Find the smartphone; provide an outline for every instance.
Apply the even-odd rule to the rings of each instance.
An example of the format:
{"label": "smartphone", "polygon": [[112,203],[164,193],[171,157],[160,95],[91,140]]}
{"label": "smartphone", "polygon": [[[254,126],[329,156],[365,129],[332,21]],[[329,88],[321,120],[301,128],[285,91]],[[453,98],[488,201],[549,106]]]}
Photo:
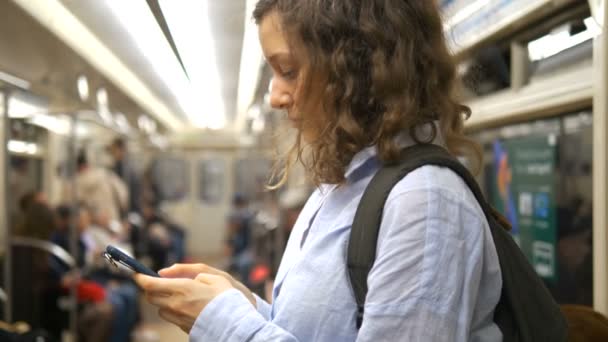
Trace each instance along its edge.
{"label": "smartphone", "polygon": [[150,269],[142,264],[138,261],[121,251],[117,248],[111,245],[108,245],[104,254],[104,256],[113,266],[118,267],[118,264],[120,264],[135,272],[154,277],[160,277],[159,274]]}

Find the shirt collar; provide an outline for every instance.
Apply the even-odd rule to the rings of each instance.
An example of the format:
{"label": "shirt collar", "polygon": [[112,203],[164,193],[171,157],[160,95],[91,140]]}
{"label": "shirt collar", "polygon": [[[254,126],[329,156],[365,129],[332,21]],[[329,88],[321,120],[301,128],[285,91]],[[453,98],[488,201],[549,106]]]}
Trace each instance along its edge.
{"label": "shirt collar", "polygon": [[[377,146],[372,146],[363,149],[356,154],[355,155],[346,169],[345,174],[345,180],[351,178],[353,174],[364,166],[367,162],[369,160],[377,156]],[[414,145],[415,142],[409,133],[402,133],[396,139],[399,146],[403,149]],[[431,143],[444,146],[444,142],[439,125],[439,121],[434,121],[433,123],[436,129],[436,137]],[[428,126],[422,126],[417,128],[416,132],[421,137],[425,137],[431,133],[431,128]]]}
{"label": "shirt collar", "polygon": [[370,159],[375,157],[377,154],[377,146],[372,146],[364,149],[359,152],[354,156],[346,170],[345,175],[345,179],[348,179],[358,170]]}

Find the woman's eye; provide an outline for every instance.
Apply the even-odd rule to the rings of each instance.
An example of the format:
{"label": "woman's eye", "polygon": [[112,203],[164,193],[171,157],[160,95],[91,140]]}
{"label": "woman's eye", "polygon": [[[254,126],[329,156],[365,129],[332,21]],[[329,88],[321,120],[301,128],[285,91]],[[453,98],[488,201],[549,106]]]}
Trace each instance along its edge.
{"label": "woman's eye", "polygon": [[291,70],[287,70],[289,71],[283,71],[281,72],[281,76],[286,79],[291,79],[295,78],[296,74],[295,71]]}

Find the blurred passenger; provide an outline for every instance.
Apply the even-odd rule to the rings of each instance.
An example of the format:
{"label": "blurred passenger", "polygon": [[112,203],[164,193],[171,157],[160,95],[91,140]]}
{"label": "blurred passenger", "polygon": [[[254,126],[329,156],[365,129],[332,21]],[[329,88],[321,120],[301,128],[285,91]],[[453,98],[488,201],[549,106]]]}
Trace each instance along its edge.
{"label": "blurred passenger", "polygon": [[109,153],[112,157],[114,162],[112,166],[113,171],[120,177],[127,186],[129,194],[129,198],[127,210],[129,212],[140,212],[140,203],[141,199],[140,186],[140,182],[138,177],[127,157],[128,153],[126,143],[122,138],[115,138],[107,149]]}
{"label": "blurred passenger", "polygon": [[152,202],[144,202],[142,209],[142,213],[144,221],[143,233],[141,238],[145,240],[145,251],[152,261],[152,269],[157,270],[168,266],[169,256],[172,242],[169,230],[163,219]]}
{"label": "blurred passenger", "polygon": [[102,258],[101,252],[102,248],[96,244],[95,240],[90,234],[89,230],[92,224],[90,211],[81,205],[76,212],[76,217],[72,217],[71,210],[63,208],[58,210],[61,224],[51,241],[69,251],[69,224],[72,223],[76,225],[79,236],[78,244],[79,248],[77,263],[82,272],[70,273],[62,276],[62,282],[69,281],[75,281],[81,283],[82,279],[92,282],[85,289],[96,291],[96,285],[102,289],[103,295],[88,293],[98,299],[102,296],[103,300],[111,305],[113,316],[111,334],[108,342],[125,342],[130,341],[130,336],[134,329],[138,314],[139,306],[137,287],[126,277],[114,277],[99,266]]}
{"label": "blurred passenger", "polygon": [[143,246],[139,248],[146,253],[153,261],[153,268],[157,270],[174,263],[184,262],[186,259],[185,236],[186,238],[185,229],[178,224],[174,222],[156,206],[154,201],[144,201],[142,207],[143,222],[144,227],[140,233]]}
{"label": "blurred passenger", "polygon": [[571,207],[565,208],[557,208],[558,237],[557,246],[557,267],[558,281],[554,284],[548,284],[556,300],[561,304],[567,304],[592,305],[592,218],[586,215],[579,216],[585,212],[580,210],[580,206],[575,207]]}
{"label": "blurred passenger", "polygon": [[110,220],[121,222],[121,212],[127,208],[129,194],[127,188],[120,178],[112,172],[105,169],[91,166],[84,151],[81,151],[77,157],[76,196],[77,202],[83,203],[90,208],[95,208],[107,212]]}
{"label": "blurred passenger", "polygon": [[295,224],[311,192],[304,186],[297,187],[289,188],[286,192],[282,194],[279,200],[279,203],[282,214],[282,221],[281,226],[286,234],[285,239],[285,244],[288,239]]}
{"label": "blurred passenger", "polygon": [[90,208],[90,212],[92,221],[91,227],[88,231],[90,235],[94,240],[97,246],[103,249],[110,244],[114,245],[127,252],[132,253],[133,249],[129,239],[129,234],[127,226],[126,228],[127,223],[123,223],[115,220],[111,220],[108,210],[105,208]]}
{"label": "blurred passenger", "polygon": [[249,207],[249,202],[245,195],[238,193],[234,195],[232,203],[233,206],[232,211],[229,215],[227,221],[226,244],[227,252],[231,259],[229,268],[231,272],[236,272],[243,283],[248,285],[249,281],[249,274],[254,262],[251,249],[252,233],[252,221],[254,216]]}
{"label": "blurred passenger", "polygon": [[9,213],[9,217],[11,221],[11,226],[18,229],[23,223],[23,214],[24,210],[19,200],[27,196],[32,194],[31,190],[31,186],[28,182],[28,173],[29,171],[27,159],[20,157],[10,157],[9,181],[8,188],[7,190],[11,195],[12,200],[7,203]]}
{"label": "blurred passenger", "polygon": [[73,211],[70,207],[63,205],[56,208],[55,215],[56,228],[50,237],[50,241],[70,252],[71,251],[70,244],[70,231],[72,223],[76,227],[78,236],[77,266],[81,268],[85,266],[87,257],[87,246],[83,240],[83,232],[88,228],[87,219],[84,213],[75,218],[72,213]]}
{"label": "blurred passenger", "polygon": [[[65,297],[71,287],[76,285],[79,310],[78,332],[80,340],[87,342],[104,342],[108,340],[112,331],[112,323],[114,319],[114,313],[111,303],[106,300],[106,291],[102,286],[92,281],[83,279],[81,271],[75,270],[70,271],[60,260],[51,259],[51,276]],[[72,222],[70,207],[61,206],[56,209],[55,226],[56,228],[51,237],[52,242],[69,251],[69,233]],[[49,306],[46,314],[47,327],[55,336],[59,337],[62,330],[67,328],[67,313],[62,312],[56,307]],[[87,250],[83,240],[79,239],[79,245],[77,265],[80,268],[85,267],[85,262]],[[51,303],[59,303],[56,299],[49,298]],[[77,224],[78,228],[82,229],[83,225]],[[58,294],[48,293],[54,297]]]}
{"label": "blurred passenger", "polygon": [[282,236],[280,228],[280,211],[277,191],[264,191],[257,193],[255,211],[252,211],[252,218],[249,223],[250,237],[250,245],[248,253],[252,255],[253,264],[246,280],[247,286],[252,292],[260,296],[266,296],[268,281],[271,276],[273,266],[273,262],[277,247],[278,239]]}
{"label": "blurred passenger", "polygon": [[153,159],[146,168],[143,174],[142,179],[142,186],[141,191],[142,203],[151,203],[154,208],[158,208],[163,200],[161,188],[158,177],[156,175],[155,171],[158,167],[159,161],[158,159]]}
{"label": "blurred passenger", "polygon": [[22,218],[16,228],[15,235],[20,236],[44,240],[48,239],[54,230],[53,226],[54,216],[52,209],[48,205],[44,193],[40,192],[32,192],[26,194],[20,199],[19,204],[21,211]]}
{"label": "blurred passenger", "polygon": [[165,220],[171,236],[171,252],[169,256],[169,261],[167,266],[176,263],[186,262],[188,258],[186,251],[186,231],[184,227],[173,221],[166,219]]}
{"label": "blurred passenger", "polygon": [[272,301],[272,291],[279,266],[288,240],[292,230],[310,194],[310,192],[306,186],[296,186],[290,187],[280,195],[278,203],[279,205],[280,215],[278,229],[272,230],[272,245],[269,252],[269,264],[270,268],[268,276],[265,283],[264,294],[266,300]]}
{"label": "blurred passenger", "polygon": [[36,203],[48,204],[47,198],[44,192],[38,191],[34,191],[24,194],[21,198],[20,196],[19,205],[19,209],[23,212],[27,211],[27,210],[31,204]]}

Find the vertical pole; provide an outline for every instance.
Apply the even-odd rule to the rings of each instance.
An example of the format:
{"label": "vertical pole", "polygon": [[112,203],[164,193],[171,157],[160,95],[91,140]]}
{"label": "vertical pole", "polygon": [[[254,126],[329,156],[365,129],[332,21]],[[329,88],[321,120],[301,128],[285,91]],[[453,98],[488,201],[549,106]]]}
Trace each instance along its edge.
{"label": "vertical pole", "polygon": [[517,90],[523,87],[528,83],[529,73],[529,63],[528,48],[526,44],[518,41],[511,42],[511,89]]}
{"label": "vertical pole", "polygon": [[593,65],[594,89],[593,112],[593,217],[593,287],[594,309],[604,314],[608,314],[608,152],[607,148],[608,142],[608,50],[608,34],[607,29],[608,7],[605,2],[597,1],[597,12],[595,18],[601,20],[599,24],[604,26],[602,32],[594,41],[594,58]]}
{"label": "vertical pole", "polygon": [[[78,270],[79,250],[79,235],[78,228],[76,223],[78,219],[78,213],[76,181],[77,166],[76,135],[76,127],[78,123],[78,114],[74,113],[71,118],[71,128],[69,140],[68,163],[68,170],[67,174],[71,183],[70,189],[71,189],[72,208],[71,210],[72,214],[69,226],[70,231],[69,238],[69,245],[70,253],[76,261]],[[74,282],[71,287],[70,296],[69,329],[72,342],[77,342],[78,338],[77,330],[78,322],[78,317],[77,286]]]}
{"label": "vertical pole", "polygon": [[3,136],[1,140],[3,143],[2,148],[3,178],[3,191],[4,189],[2,212],[4,230],[5,246],[4,269],[4,288],[6,295],[6,300],[4,304],[4,320],[9,323],[12,323],[12,250],[11,246],[12,236],[12,231],[9,208],[9,202],[11,199],[9,193],[9,181],[10,157],[8,147],[8,143],[10,139],[9,100],[11,94],[7,88],[2,90],[3,103],[2,118]]}

